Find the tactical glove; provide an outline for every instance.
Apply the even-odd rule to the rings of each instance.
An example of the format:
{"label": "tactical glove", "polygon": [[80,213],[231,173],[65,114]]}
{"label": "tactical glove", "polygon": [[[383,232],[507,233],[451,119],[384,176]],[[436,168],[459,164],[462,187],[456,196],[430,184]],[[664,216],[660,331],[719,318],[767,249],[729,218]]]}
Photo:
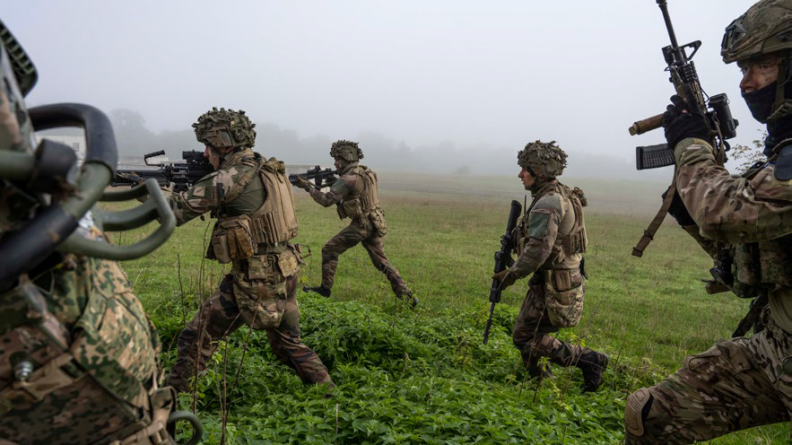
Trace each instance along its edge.
{"label": "tactical glove", "polygon": [[309,191],[312,187],[312,183],[308,180],[305,178],[301,176],[297,176],[297,182],[296,186],[305,190],[305,191]]}
{"label": "tactical glove", "polygon": [[505,289],[515,283],[517,277],[513,274],[509,274],[510,270],[508,269],[493,274],[492,279],[497,280],[501,282],[501,289]]}
{"label": "tactical glove", "polygon": [[[670,205],[668,212],[671,216],[675,218],[679,225],[684,227],[697,225],[692,218],[685,206],[678,193],[676,191]],[[668,189],[662,194],[662,198],[665,199],[668,192]]]}
{"label": "tactical glove", "polygon": [[674,149],[681,140],[688,138],[697,138],[705,140],[709,140],[710,131],[705,116],[697,112],[693,112],[687,103],[678,94],[671,97],[672,104],[667,107],[667,111],[663,115],[662,125],[664,127],[666,139],[670,148]]}

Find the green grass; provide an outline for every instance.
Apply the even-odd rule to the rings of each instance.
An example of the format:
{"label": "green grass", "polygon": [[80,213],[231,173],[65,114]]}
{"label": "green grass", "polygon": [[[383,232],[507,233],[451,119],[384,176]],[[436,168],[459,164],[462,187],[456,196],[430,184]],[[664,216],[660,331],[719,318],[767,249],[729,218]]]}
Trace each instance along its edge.
{"label": "green grass", "polygon": [[[331,300],[299,293],[304,341],[322,357],[339,387],[333,398],[325,398],[323,389],[303,386],[291,370],[280,364],[269,351],[264,332],[253,332],[237,387],[232,384],[249,329],[240,329],[217,353],[209,372],[200,379],[198,411],[207,427],[206,443],[221,442],[219,381],[224,363],[229,371],[227,443],[612,443],[621,441],[624,400],[631,391],[655,383],[678,368],[684,356],[707,349],[719,338],[728,337],[745,311],[748,303],[725,294],[707,296],[699,279],[707,277],[711,262],[690,238],[669,220],[641,259],[629,255],[649,218],[644,210],[660,199],[641,199],[654,185],[570,181],[570,185],[584,186],[590,198],[587,222],[590,244],[585,263],[589,274],[583,319],[576,328],[563,330],[560,337],[609,353],[612,359],[603,389],[593,395],[579,394],[580,376],[576,368],[555,369],[556,378],[538,387],[525,376],[517,350],[512,346],[510,330],[527,289],[526,279],[504,292],[489,345],[480,345],[489,306],[487,299],[494,252],[504,228],[510,199],[522,196],[517,179],[383,174],[381,199],[390,226],[385,251],[422,303],[415,311],[395,299],[384,276],[374,269],[361,246],[342,255]],[[201,259],[211,222],[196,220],[177,230],[167,244],[148,257],[123,264],[133,286],[161,333],[166,367],[175,359],[174,338],[197,308],[198,300],[211,294],[227,268]],[[313,248],[300,277],[301,284],[319,284],[322,244],[345,226],[331,209],[320,208],[301,190],[295,190],[301,234],[296,240]],[[712,443],[781,443],[789,433],[783,424],[731,435]],[[116,242],[125,244],[141,237],[147,229],[115,235]],[[191,396],[181,396],[185,407],[191,407]]]}

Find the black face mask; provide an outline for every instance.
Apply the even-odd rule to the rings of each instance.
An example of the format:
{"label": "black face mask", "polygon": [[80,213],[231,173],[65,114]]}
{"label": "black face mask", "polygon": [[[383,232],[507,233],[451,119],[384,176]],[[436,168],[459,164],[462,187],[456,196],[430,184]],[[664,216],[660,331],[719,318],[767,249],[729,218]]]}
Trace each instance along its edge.
{"label": "black face mask", "polygon": [[742,95],[753,117],[758,121],[762,123],[767,123],[767,118],[772,114],[772,110],[776,94],[777,82],[773,82],[773,83],[753,92],[749,93],[742,92]]}

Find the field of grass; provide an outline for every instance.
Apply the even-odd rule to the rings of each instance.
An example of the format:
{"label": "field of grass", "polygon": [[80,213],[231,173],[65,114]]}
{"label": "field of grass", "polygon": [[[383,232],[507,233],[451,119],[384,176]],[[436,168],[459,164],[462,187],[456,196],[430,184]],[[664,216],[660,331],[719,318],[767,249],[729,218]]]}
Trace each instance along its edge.
{"label": "field of grass", "polygon": [[[726,294],[706,295],[699,279],[708,277],[709,260],[670,218],[641,259],[629,255],[659,201],[660,185],[570,180],[568,184],[583,187],[589,197],[587,222],[590,244],[585,263],[589,274],[583,319],[576,328],[561,331],[561,338],[607,352],[612,357],[605,384],[597,394],[580,394],[581,373],[576,368],[554,369],[555,379],[537,384],[527,378],[509,333],[527,288],[526,279],[504,292],[489,345],[480,344],[489,306],[487,299],[494,252],[505,226],[510,199],[523,199],[517,178],[457,177],[383,173],[381,199],[390,226],[385,251],[422,303],[414,310],[394,298],[383,275],[373,268],[363,248],[355,248],[342,255],[331,300],[298,292],[304,341],[321,356],[339,389],[328,399],[321,388],[307,387],[270,353],[265,334],[242,328],[221,345],[208,372],[200,377],[197,397],[182,395],[183,408],[195,408],[207,427],[205,443],[434,443],[544,443],[617,444],[622,438],[622,415],[626,396],[637,388],[653,384],[676,369],[686,355],[706,350],[718,339],[729,336],[749,303]],[[200,259],[212,222],[196,220],[177,230],[167,244],[148,257],[123,265],[135,290],[157,326],[165,346],[164,363],[167,369],[175,358],[174,338],[195,312],[200,300],[210,295],[225,272],[222,266]],[[301,284],[320,283],[321,245],[345,225],[331,210],[316,205],[303,191],[295,190],[301,234],[296,240],[313,248],[300,277]],[[750,430],[711,442],[716,444],[783,443],[789,434],[786,424]],[[122,245],[143,236],[145,230],[113,235]]]}

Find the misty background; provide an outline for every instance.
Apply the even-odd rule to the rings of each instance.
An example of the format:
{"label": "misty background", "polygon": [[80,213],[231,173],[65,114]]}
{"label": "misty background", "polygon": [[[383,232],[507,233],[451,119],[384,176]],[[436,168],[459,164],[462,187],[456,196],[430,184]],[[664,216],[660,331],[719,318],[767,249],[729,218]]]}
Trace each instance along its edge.
{"label": "misty background", "polygon": [[[87,1],[28,0],[7,5],[3,20],[25,48],[40,72],[39,82],[28,98],[31,106],[57,102],[83,102],[99,107],[111,115],[122,156],[136,156],[163,149],[173,161],[185,150],[202,150],[190,127],[197,117],[213,106],[244,110],[257,125],[256,151],[295,164],[332,164],[328,154],[331,142],[340,138],[359,141],[366,157],[363,163],[377,170],[466,174],[517,174],[516,153],[530,140],[555,140],[569,155],[568,177],[669,180],[672,168],[635,172],[634,146],[664,142],[662,131],[631,138],[626,130],[632,122],[663,111],[673,90],[660,49],[670,43],[655,0],[488,1],[450,0],[384,2],[367,0],[315,1]],[[728,93],[735,117],[741,122],[735,144],[749,144],[761,136],[761,126],[751,118],[739,93],[740,69],[722,64],[719,53],[724,28],[753,3],[735,0],[668,1],[679,44],[701,39],[704,45],[694,59],[707,94]]]}

